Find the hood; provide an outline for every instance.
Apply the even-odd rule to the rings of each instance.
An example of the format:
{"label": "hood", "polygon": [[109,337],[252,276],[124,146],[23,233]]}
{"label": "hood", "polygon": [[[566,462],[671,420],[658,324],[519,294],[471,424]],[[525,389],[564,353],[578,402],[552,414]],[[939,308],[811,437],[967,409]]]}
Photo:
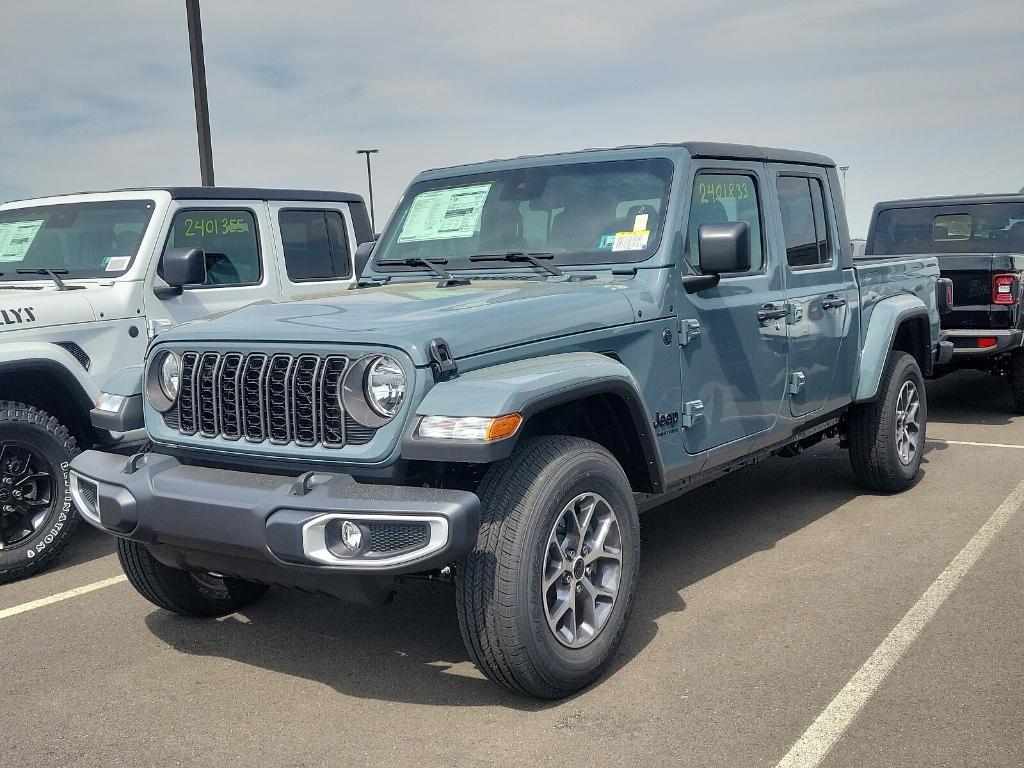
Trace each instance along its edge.
{"label": "hood", "polygon": [[478,279],[468,286],[437,288],[434,282],[399,283],[297,301],[257,303],[229,313],[190,323],[165,333],[160,340],[231,341],[239,340],[284,343],[292,341],[393,346],[405,350],[418,366],[428,364],[427,347],[432,338],[443,337],[457,359],[500,348],[632,322],[635,314],[621,283],[605,279],[571,282],[559,280],[538,281]]}
{"label": "hood", "polygon": [[53,326],[91,322],[97,319],[96,311],[86,295],[93,292],[89,289],[64,291],[57,291],[55,287],[45,286],[40,289],[0,287],[0,332],[42,328]]}

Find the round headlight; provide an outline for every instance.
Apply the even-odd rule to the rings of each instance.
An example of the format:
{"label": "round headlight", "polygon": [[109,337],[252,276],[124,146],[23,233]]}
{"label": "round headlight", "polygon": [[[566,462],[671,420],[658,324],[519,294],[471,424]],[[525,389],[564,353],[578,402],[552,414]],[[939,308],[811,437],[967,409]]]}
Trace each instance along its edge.
{"label": "round headlight", "polygon": [[396,415],[404,399],[406,388],[406,377],[398,361],[388,355],[383,355],[376,358],[367,369],[364,388],[367,402],[378,415],[390,419]]}
{"label": "round headlight", "polygon": [[159,363],[158,382],[162,392],[171,402],[175,401],[179,393],[180,381],[180,363],[177,355],[172,352],[166,352]]}

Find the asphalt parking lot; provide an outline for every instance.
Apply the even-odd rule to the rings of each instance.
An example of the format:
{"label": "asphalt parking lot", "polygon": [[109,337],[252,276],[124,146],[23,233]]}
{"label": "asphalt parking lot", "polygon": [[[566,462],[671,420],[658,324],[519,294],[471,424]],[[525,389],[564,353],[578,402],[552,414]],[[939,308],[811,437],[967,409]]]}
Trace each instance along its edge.
{"label": "asphalt parking lot", "polygon": [[902,496],[862,495],[855,483],[846,454],[829,443],[794,459],[772,459],[642,517],[643,576],[634,615],[613,669],[598,685],[555,704],[519,698],[486,681],[471,665],[462,647],[450,588],[427,584],[408,585],[394,604],[377,611],[349,607],[328,598],[276,590],[243,614],[208,622],[178,618],[153,608],[122,581],[49,604],[46,598],[121,575],[110,540],[90,529],[81,534],[54,571],[0,589],[0,676],[3,680],[3,766],[224,765],[589,765],[806,766],[851,766],[1018,766],[1024,763],[1024,511],[1018,511],[1024,454],[1024,418],[1010,417],[1006,385],[981,374],[960,374],[929,384],[930,441],[920,484]]}

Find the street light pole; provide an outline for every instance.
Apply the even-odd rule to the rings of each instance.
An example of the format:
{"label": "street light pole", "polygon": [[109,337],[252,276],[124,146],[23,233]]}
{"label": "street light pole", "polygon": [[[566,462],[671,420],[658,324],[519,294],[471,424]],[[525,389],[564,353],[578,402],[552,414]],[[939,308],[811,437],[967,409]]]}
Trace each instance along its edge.
{"label": "street light pole", "polygon": [[201,181],[202,186],[215,186],[208,100],[199,0],[185,0],[186,9],[197,128]]}
{"label": "street light pole", "polygon": [[842,194],[845,203],[846,197],[846,180],[847,172],[851,166],[847,165],[845,166],[840,166],[839,169],[842,174]]}
{"label": "street light pole", "polygon": [[375,225],[374,206],[372,182],[371,161],[370,155],[380,151],[377,149],[360,149],[356,150],[357,154],[364,154],[366,158],[369,198],[371,227],[375,235],[377,231]]}

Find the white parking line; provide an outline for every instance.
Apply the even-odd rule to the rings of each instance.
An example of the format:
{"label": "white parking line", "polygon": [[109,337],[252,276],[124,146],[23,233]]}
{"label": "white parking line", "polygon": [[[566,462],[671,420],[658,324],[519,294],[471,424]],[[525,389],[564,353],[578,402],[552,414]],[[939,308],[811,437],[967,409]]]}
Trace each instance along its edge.
{"label": "white parking line", "polygon": [[956,445],[982,447],[1004,448],[1019,449],[1024,449],[1024,445],[980,442],[938,439],[940,438],[930,438],[925,442],[934,443],[938,443],[950,445]]}
{"label": "white parking line", "polygon": [[60,593],[25,603],[6,609],[0,610],[0,620],[19,614],[72,598],[94,591],[121,583],[127,580],[126,576],[120,575]]}
{"label": "white parking line", "polygon": [[825,709],[778,763],[776,768],[812,768],[819,765],[850,725],[880,685],[935,614],[1015,513],[1024,503],[1024,482],[1021,482],[970,540]]}

